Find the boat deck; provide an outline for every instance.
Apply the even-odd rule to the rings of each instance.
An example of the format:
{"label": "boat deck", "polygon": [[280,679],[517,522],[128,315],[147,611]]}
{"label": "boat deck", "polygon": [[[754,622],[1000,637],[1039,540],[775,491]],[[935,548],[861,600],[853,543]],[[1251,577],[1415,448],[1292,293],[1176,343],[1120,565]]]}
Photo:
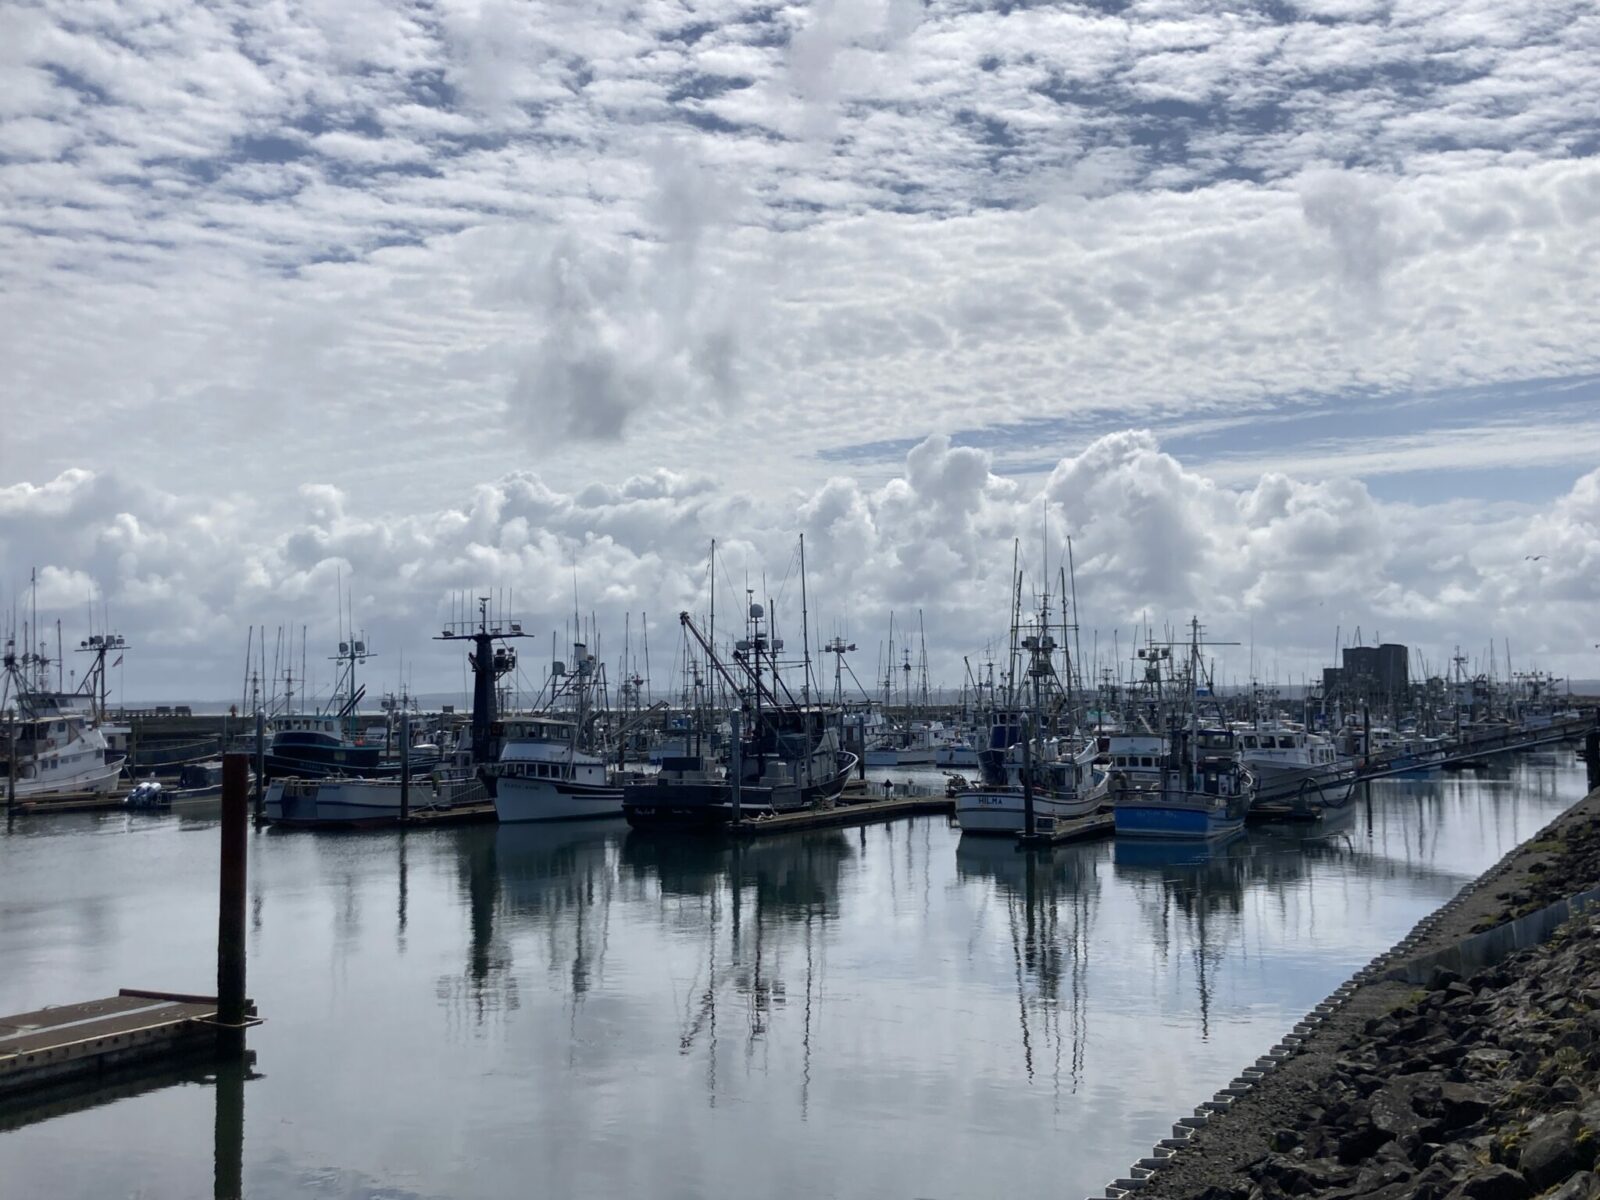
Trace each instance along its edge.
{"label": "boat deck", "polygon": [[56,1083],[96,1077],[113,1068],[131,1063],[208,1052],[215,1046],[217,1003],[213,997],[124,989],[115,996],[0,1017],[0,1098]]}

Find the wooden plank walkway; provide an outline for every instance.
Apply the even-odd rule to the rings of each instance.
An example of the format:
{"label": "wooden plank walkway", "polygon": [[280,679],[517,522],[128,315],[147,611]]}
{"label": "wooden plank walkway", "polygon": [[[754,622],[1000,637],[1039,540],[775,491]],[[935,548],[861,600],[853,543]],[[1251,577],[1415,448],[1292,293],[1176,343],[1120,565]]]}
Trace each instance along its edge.
{"label": "wooden plank walkway", "polygon": [[[116,810],[122,808],[129,789],[126,784],[119,782],[111,792],[105,793],[81,792],[17,799],[12,810],[15,815],[44,815]],[[0,788],[0,812],[4,812],[5,804],[4,791]]]}
{"label": "wooden plank walkway", "polygon": [[1114,814],[1110,811],[1101,811],[1082,817],[1054,822],[1054,827],[1048,830],[1041,829],[1030,838],[1025,834],[1017,836],[1017,844],[1027,846],[1048,846],[1086,840],[1111,834],[1114,830]]}
{"label": "wooden plank walkway", "polygon": [[728,826],[728,831],[736,836],[762,836],[779,833],[862,825],[917,815],[954,813],[954,800],[945,796],[912,796],[896,799],[837,804],[830,808],[821,808],[741,820]]}
{"label": "wooden plank walkway", "polygon": [[117,996],[47,1008],[0,1018],[0,1098],[62,1081],[96,1077],[108,1070],[134,1062],[175,1059],[179,1056],[210,1051],[215,1044],[217,1003],[212,997],[124,989]]}
{"label": "wooden plank walkway", "polygon": [[494,823],[497,818],[493,801],[480,803],[466,804],[450,808],[422,809],[411,813],[404,824],[411,826],[439,826],[484,823]]}

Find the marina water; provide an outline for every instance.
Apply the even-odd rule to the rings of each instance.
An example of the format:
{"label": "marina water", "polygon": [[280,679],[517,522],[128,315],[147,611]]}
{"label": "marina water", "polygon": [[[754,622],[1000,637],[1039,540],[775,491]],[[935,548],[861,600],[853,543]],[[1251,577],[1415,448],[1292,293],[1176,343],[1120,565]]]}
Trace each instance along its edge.
{"label": "marina water", "polygon": [[[1096,1193],[1346,977],[1585,791],[1570,751],[1504,756],[1488,772],[1375,782],[1331,828],[1255,829],[1221,849],[1098,842],[1023,855],[1008,840],[964,842],[942,817],[722,844],[632,833],[620,822],[333,835],[257,832],[250,847],[250,992],[268,1021],[250,1034],[257,1061],[243,1088],[242,1137],[224,1138],[219,1092],[205,1071],[156,1078],[25,1123],[0,1111],[0,1195],[22,1197],[211,1196],[214,1179],[238,1170],[249,1197],[756,1196],[786,1197],[1078,1197]],[[167,815],[70,815],[0,826],[0,1012],[142,987],[213,990],[218,837],[213,806]]]}

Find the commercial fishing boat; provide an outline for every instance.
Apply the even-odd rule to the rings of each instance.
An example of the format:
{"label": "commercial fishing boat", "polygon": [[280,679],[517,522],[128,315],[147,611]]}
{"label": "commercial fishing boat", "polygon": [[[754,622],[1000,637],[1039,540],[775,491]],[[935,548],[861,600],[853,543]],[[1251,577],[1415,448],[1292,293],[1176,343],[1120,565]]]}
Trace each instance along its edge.
{"label": "commercial fishing boat", "polygon": [[1199,695],[1213,692],[1201,669],[1199,620],[1191,621],[1190,656],[1184,680],[1188,711],[1183,725],[1173,724],[1168,739],[1170,749],[1162,763],[1159,785],[1151,789],[1126,791],[1117,796],[1114,807],[1115,833],[1120,837],[1150,837],[1168,839],[1212,839],[1228,835],[1243,827],[1254,789],[1254,779],[1240,760],[1238,739],[1231,727],[1202,725],[1199,709]]}
{"label": "commercial fishing boat", "polygon": [[1283,801],[1316,805],[1320,808],[1337,808],[1348,802],[1358,776],[1355,759],[1341,754],[1331,739],[1294,723],[1275,720],[1235,726],[1241,761],[1254,779],[1254,803],[1265,804]]}
{"label": "commercial fishing boat", "polygon": [[1172,733],[1173,750],[1164,763],[1158,788],[1125,792],[1118,796],[1114,808],[1116,833],[1119,837],[1134,836],[1174,839],[1205,839],[1221,837],[1243,827],[1251,799],[1251,777],[1239,761],[1235,732],[1225,728],[1201,728],[1197,724]]}
{"label": "commercial fishing boat", "polygon": [[[956,818],[964,834],[1018,835],[1026,832],[1030,806],[1036,831],[1094,813],[1105,801],[1099,778],[1084,767],[1058,729],[1071,713],[1071,665],[1065,643],[1056,641],[1055,632],[1067,633],[1064,605],[1062,622],[1053,622],[1049,593],[1043,595],[1038,618],[1025,629],[1013,624],[1012,657],[1014,664],[1023,651],[1027,656],[1026,679],[994,715],[988,746],[980,755],[981,782],[954,792]],[[1058,673],[1055,661],[1059,649],[1066,668]],[[1009,678],[1022,678],[1013,670]]]}
{"label": "commercial fishing boat", "polygon": [[[316,779],[339,776],[372,779],[398,777],[402,768],[393,713],[376,726],[363,726],[358,710],[367,688],[357,684],[356,667],[372,656],[365,642],[351,635],[338,643],[338,653],[331,658],[339,667],[332,699],[321,712],[281,712],[269,719],[270,739],[264,757],[264,776],[269,782],[277,778]],[[437,747],[426,743],[414,745],[411,767],[413,774],[427,773],[441,764]]]}
{"label": "commercial fishing boat", "polygon": [[[496,813],[501,823],[620,817],[623,811],[622,777],[613,774],[597,732],[597,720],[603,710],[604,670],[583,642],[575,644],[571,671],[561,660],[552,663],[547,710],[537,715],[506,717],[495,727],[502,746],[498,760],[483,769],[492,783]],[[619,742],[626,743],[619,729]]]}
{"label": "commercial fishing boat", "polygon": [[842,793],[858,758],[843,750],[839,708],[810,701],[810,677],[797,698],[784,681],[778,656],[783,640],[767,636],[762,605],[752,602],[748,607],[747,636],[737,643],[731,667],[723,662],[687,612],[680,614],[680,623],[698,643],[707,660],[744,703],[730,715],[731,735],[726,764],[711,763],[696,755],[665,759],[656,778],[624,785],[623,813],[633,828],[718,829],[736,818],[751,818],[833,804]]}
{"label": "commercial fishing boat", "polygon": [[407,793],[403,795],[404,781],[400,778],[279,778],[268,785],[263,799],[267,823],[288,828],[319,828],[342,829],[373,827],[397,824],[403,811],[419,812],[454,808],[483,802],[487,794],[483,784],[470,776],[438,769],[410,780]]}
{"label": "commercial fishing boat", "polygon": [[58,687],[50,689],[51,660],[42,649],[18,652],[15,638],[7,638],[4,649],[4,686],[0,690],[0,710],[14,709],[5,725],[7,735],[0,747],[0,797],[28,801],[53,796],[85,793],[108,794],[115,788],[126,758],[111,752],[102,728],[106,651],[125,645],[120,638],[96,640],[96,658],[78,691],[69,692],[60,688],[60,663],[55,662]]}

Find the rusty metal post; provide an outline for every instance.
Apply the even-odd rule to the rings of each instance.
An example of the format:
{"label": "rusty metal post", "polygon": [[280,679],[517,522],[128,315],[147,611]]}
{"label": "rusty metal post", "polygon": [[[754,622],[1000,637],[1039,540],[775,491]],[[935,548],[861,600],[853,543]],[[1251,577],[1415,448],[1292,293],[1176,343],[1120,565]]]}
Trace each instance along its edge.
{"label": "rusty metal post", "polygon": [[224,757],[222,795],[218,944],[217,949],[218,979],[218,1055],[224,1059],[243,1055],[246,1012],[246,894],[249,800],[248,755],[232,752]]}

